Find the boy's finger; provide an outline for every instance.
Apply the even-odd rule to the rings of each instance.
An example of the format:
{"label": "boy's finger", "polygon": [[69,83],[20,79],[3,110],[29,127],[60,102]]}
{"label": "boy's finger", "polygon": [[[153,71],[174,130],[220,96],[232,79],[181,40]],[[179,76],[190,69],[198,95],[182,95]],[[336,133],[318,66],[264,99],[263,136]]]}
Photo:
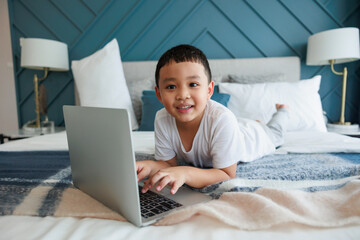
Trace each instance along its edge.
{"label": "boy's finger", "polygon": [[143,187],[141,191],[143,192],[141,193],[145,193],[150,189],[151,189],[152,186],[150,185],[148,179],[146,182],[145,180]]}
{"label": "boy's finger", "polygon": [[161,179],[160,183],[156,186],[156,190],[159,191],[161,191],[164,187],[170,183],[170,178],[167,176],[165,176],[165,177]]}
{"label": "boy's finger", "polygon": [[137,174],[138,183],[140,181],[149,175],[150,174],[145,171],[143,170],[145,169],[141,169]]}
{"label": "boy's finger", "polygon": [[136,162],[136,167],[137,171],[141,171],[144,167],[143,163],[139,162]]}
{"label": "boy's finger", "polygon": [[163,173],[160,171],[158,172],[151,177],[150,181],[152,186],[155,186],[157,182],[159,182],[165,175],[165,173]]}
{"label": "boy's finger", "polygon": [[175,181],[172,188],[170,192],[172,193],[170,194],[175,194],[178,190],[183,184],[178,181]]}
{"label": "boy's finger", "polygon": [[141,190],[142,193],[146,193],[148,190],[148,188],[144,186],[143,187]]}

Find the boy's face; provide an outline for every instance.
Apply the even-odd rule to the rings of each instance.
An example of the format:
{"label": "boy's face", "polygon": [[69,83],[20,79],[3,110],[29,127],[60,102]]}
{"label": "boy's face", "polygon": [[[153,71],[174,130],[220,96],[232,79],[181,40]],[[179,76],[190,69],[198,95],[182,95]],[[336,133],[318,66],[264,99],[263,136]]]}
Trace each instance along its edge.
{"label": "boy's face", "polygon": [[173,61],[168,64],[163,66],[160,70],[159,75],[159,87],[155,87],[157,97],[171,115],[174,116],[178,124],[183,124],[192,123],[197,124],[201,121],[207,102],[213,94],[214,86],[214,82],[208,83],[208,79],[202,64],[194,62],[183,62],[177,63]]}

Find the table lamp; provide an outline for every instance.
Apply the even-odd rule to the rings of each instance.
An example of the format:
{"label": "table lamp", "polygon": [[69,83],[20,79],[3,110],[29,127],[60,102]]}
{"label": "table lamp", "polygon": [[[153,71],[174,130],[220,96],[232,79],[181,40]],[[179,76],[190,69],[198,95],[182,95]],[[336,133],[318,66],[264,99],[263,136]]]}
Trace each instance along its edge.
{"label": "table lamp", "polygon": [[359,41],[359,29],[350,27],[348,28],[341,28],[329,30],[314,34],[308,38],[307,56],[306,63],[308,65],[331,65],[331,69],[334,74],[343,76],[342,97],[340,118],[339,122],[328,124],[328,128],[341,132],[358,131],[359,126],[345,121],[345,109],[346,93],[347,73],[347,69],[345,66],[343,72],[338,72],[334,70],[334,64],[339,64],[358,60],[360,58]]}
{"label": "table lamp", "polygon": [[[20,38],[21,54],[21,67],[39,70],[44,70],[44,75],[41,79],[35,73],[33,79],[34,83],[35,105],[36,119],[28,122],[23,127],[24,131],[39,132],[43,133],[54,129],[53,122],[48,121],[46,104],[43,99],[40,103],[40,96],[39,89],[43,93],[45,93],[44,86],[40,83],[47,78],[48,71],[69,71],[68,52],[67,44],[58,41],[36,38]],[[46,115],[45,117],[45,121],[41,122],[41,113]]]}

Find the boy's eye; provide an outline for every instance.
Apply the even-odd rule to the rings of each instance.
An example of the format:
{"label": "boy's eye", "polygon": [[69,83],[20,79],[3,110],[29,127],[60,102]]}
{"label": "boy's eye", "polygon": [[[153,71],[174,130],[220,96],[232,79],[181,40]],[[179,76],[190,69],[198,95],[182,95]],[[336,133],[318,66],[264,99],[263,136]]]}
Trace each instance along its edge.
{"label": "boy's eye", "polygon": [[196,83],[190,83],[190,87],[195,87],[199,85]]}
{"label": "boy's eye", "polygon": [[170,85],[166,86],[166,89],[175,89],[177,87],[174,85]]}

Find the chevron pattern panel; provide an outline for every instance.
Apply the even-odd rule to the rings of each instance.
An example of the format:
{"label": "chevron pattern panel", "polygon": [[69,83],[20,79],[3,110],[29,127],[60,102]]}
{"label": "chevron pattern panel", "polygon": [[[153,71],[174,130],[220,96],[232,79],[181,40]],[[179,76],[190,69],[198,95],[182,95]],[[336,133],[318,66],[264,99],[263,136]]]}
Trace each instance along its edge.
{"label": "chevron pattern panel", "polygon": [[[148,60],[157,60],[164,51],[173,46],[182,43],[192,44],[202,49],[209,58],[239,58],[289,56],[299,56],[302,60],[302,79],[309,78],[320,73],[323,78],[320,91],[324,109],[332,122],[339,119],[341,92],[341,77],[333,75],[328,67],[311,67],[305,65],[307,40],[310,35],[325,30],[342,27],[360,27],[360,1],[356,0],[187,0],[22,0],[9,0],[9,6],[17,97],[20,126],[35,117],[33,84],[32,79],[34,73],[43,74],[36,71],[20,68],[19,37],[37,37],[58,40],[68,44],[70,61],[80,59],[93,53],[114,38],[118,40],[123,61]],[[48,91],[49,118],[55,121],[56,125],[63,125],[62,104],[74,104],[74,89],[72,72],[68,72],[51,72],[44,83]],[[349,68],[346,119],[355,122],[359,122],[360,84],[360,61],[345,64]],[[336,69],[339,71],[345,66],[337,64]]]}

